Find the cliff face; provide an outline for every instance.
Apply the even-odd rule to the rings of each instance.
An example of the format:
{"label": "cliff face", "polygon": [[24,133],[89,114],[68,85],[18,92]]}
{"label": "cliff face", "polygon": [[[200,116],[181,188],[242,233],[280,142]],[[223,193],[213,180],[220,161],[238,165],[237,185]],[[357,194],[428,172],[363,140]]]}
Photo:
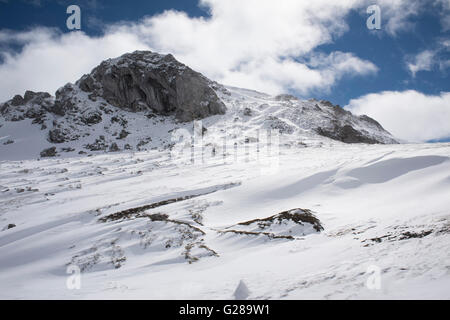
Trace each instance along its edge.
{"label": "cliff face", "polygon": [[[134,112],[148,111],[160,115],[175,115],[178,120],[185,122],[225,113],[226,107],[211,87],[213,82],[178,61],[171,55],[162,55],[146,51],[136,51],[117,58],[104,61],[89,74],[85,75],[74,84],[68,83],[57,91],[54,98],[48,93],[27,91],[24,97],[17,95],[12,99],[0,105],[0,113],[8,120],[21,120],[35,117],[37,113],[49,112],[59,116],[82,111],[83,107],[90,104],[94,105],[100,99],[114,107],[124,110]],[[34,111],[29,111],[31,104]]]}
{"label": "cliff face", "polygon": [[212,115],[225,113],[226,107],[210,86],[211,81],[178,61],[171,55],[162,55],[146,51],[136,51],[136,52],[124,55],[116,59],[110,59],[103,62],[88,75],[83,76],[76,84],[92,98],[101,97],[113,106],[134,112],[139,111],[151,110],[163,115],[175,114],[180,121],[190,121],[207,117]]}

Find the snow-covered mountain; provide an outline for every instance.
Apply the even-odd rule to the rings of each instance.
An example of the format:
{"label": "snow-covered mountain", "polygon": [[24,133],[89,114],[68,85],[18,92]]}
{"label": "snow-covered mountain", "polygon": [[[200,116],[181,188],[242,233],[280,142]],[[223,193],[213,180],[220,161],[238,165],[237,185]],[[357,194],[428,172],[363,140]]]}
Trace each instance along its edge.
{"label": "snow-covered mountain", "polygon": [[[272,96],[249,90],[222,86],[189,69],[171,57],[144,52],[138,52],[108,60],[75,83],[64,86],[53,97],[46,93],[26,93],[24,97],[17,96],[1,106],[0,138],[0,298],[79,299],[97,298],[214,299],[242,298],[259,299],[450,298],[450,144],[400,144],[375,121],[367,117],[357,117],[326,101],[301,101],[289,95]],[[195,79],[196,92],[190,95],[188,78]]]}
{"label": "snow-covered mountain", "polygon": [[226,87],[208,79],[178,61],[172,56],[143,51],[137,51],[117,58],[104,61],[89,74],[84,76],[74,84],[70,83],[59,89],[54,97],[47,93],[27,91],[23,97],[19,95],[0,105],[0,159],[32,158],[61,155],[70,156],[87,153],[129,150],[133,151],[168,148],[172,143],[171,138],[174,130],[182,128],[192,131],[192,120],[204,119],[205,128],[215,133],[214,139],[218,141],[226,136],[226,131],[235,131],[237,127],[245,131],[271,128],[291,137],[285,139],[301,142],[304,137],[322,136],[348,143],[396,143],[395,139],[374,120],[366,116],[356,116],[327,101],[302,101],[290,95],[273,96],[248,90]]}

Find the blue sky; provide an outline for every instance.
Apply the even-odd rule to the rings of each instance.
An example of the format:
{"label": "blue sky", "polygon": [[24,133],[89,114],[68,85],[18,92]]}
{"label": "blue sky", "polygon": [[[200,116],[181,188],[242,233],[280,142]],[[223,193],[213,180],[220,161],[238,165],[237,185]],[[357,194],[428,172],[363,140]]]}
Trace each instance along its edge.
{"label": "blue sky", "polygon": [[[450,0],[397,0],[394,5],[389,1],[345,0],[349,3],[329,8],[328,3],[310,5],[303,1],[292,2],[292,10],[279,9],[276,1],[265,1],[242,0],[208,0],[200,7],[198,1],[186,0],[145,1],[93,0],[71,1],[67,0],[0,0],[0,47],[3,51],[0,72],[16,68],[18,72],[27,72],[26,61],[31,60],[42,35],[42,43],[50,42],[47,57],[67,49],[67,60],[74,49],[67,44],[62,45],[59,51],[57,44],[79,36],[80,42],[89,41],[85,51],[77,49],[88,62],[78,67],[80,74],[75,71],[62,72],[60,85],[76,79],[109,55],[120,53],[143,47],[162,52],[171,52],[180,60],[210,77],[226,84],[238,85],[272,93],[283,91],[292,93],[304,98],[327,99],[357,113],[365,113],[374,117],[395,134],[410,140],[444,140],[450,136],[450,124],[439,124],[440,130],[420,134],[406,127],[405,120],[426,127],[435,125],[437,114],[449,121],[450,85]],[[77,36],[66,28],[66,7],[71,4],[79,4],[82,14],[82,27]],[[366,26],[366,7],[372,4],[381,5],[381,30],[369,30]],[[115,47],[96,56],[91,53],[94,42],[103,47]],[[57,73],[49,77],[48,91],[52,91],[59,77]],[[399,108],[399,104],[411,104],[405,110],[411,110],[415,118],[402,118],[406,106]],[[52,61],[66,65],[70,63],[58,55]],[[9,84],[9,92],[17,89],[19,94],[22,87]],[[380,101],[390,106],[383,111],[377,107]],[[430,105],[428,114],[424,123],[424,104]],[[107,35],[118,38],[112,46]],[[298,12],[299,19],[292,15],[290,11]],[[38,74],[36,69],[27,79]],[[39,81],[36,89],[46,81]],[[223,32],[223,43],[218,39]],[[127,43],[121,49],[120,42]],[[203,45],[207,50],[199,50]]]}
{"label": "blue sky", "polygon": [[11,0],[4,2],[0,1],[0,28],[16,29],[17,30],[25,29],[35,25],[42,25],[52,27],[57,27],[66,32],[66,21],[67,17],[64,13],[68,5],[74,4],[79,5],[85,17],[82,20],[82,30],[89,34],[99,34],[101,30],[98,25],[89,23],[89,19],[93,18],[104,23],[112,23],[124,20],[135,21],[140,19],[146,15],[152,15],[161,13],[165,10],[174,9],[186,12],[193,16],[205,15],[208,13],[198,6],[198,1],[188,0],[134,0],[129,1],[113,0],[84,0],[80,1],[72,0],[42,0],[38,1],[28,0]]}
{"label": "blue sky", "polygon": [[[438,94],[442,91],[450,91],[449,69],[440,71],[436,68],[430,72],[420,72],[413,78],[405,65],[405,58],[409,55],[413,55],[422,50],[435,46],[436,39],[441,37],[441,27],[436,15],[424,14],[417,21],[414,32],[403,32],[394,38],[375,30],[368,30],[364,24],[365,17],[355,12],[347,19],[351,30],[342,37],[337,39],[334,43],[325,45],[318,48],[326,51],[337,50],[354,52],[358,56],[373,62],[380,69],[376,76],[371,77],[345,80],[340,82],[330,94],[330,98],[344,105],[352,98],[375,91],[394,90],[404,91],[408,89],[417,90],[429,94]],[[447,51],[442,59],[450,59],[450,55]]]}

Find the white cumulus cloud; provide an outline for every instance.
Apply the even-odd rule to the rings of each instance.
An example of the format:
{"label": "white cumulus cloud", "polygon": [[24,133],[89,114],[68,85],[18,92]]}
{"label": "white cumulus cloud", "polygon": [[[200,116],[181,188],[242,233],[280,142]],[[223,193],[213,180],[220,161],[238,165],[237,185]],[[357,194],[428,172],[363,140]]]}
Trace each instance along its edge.
{"label": "white cumulus cloud", "polygon": [[[199,3],[211,14],[207,17],[189,17],[186,13],[172,10],[134,22],[106,26],[104,36],[91,37],[81,32],[61,33],[52,29],[38,28],[22,32],[0,31],[0,46],[3,58],[0,68],[0,101],[8,99],[14,94],[21,93],[27,89],[53,92],[60,86],[76,80],[104,59],[139,49],[149,49],[163,53],[172,53],[178,59],[216,81],[231,85],[251,88],[272,93],[293,90],[305,96],[312,92],[329,91],[335,83],[345,76],[371,75],[377,72],[377,67],[369,61],[363,60],[351,53],[339,52],[324,54],[317,51],[317,47],[343,35],[349,29],[344,19],[351,10],[362,5],[362,0],[344,0],[340,1],[318,0],[311,2],[292,0],[275,1],[269,0],[203,0]],[[12,43],[23,47],[19,53],[9,49]]]}
{"label": "white cumulus cloud", "polygon": [[449,31],[450,29],[450,0],[435,0],[435,4],[439,9],[440,7],[441,15],[441,19],[440,19],[443,31]]}
{"label": "white cumulus cloud", "polygon": [[417,16],[425,5],[427,0],[379,0],[375,2],[381,7],[381,11],[382,29],[386,30],[390,35],[397,36],[400,32],[413,29],[414,25],[410,18]]}
{"label": "white cumulus cloud", "polygon": [[433,66],[435,63],[434,59],[436,55],[436,52],[431,50],[425,50],[414,56],[411,60],[410,58],[410,62],[407,62],[407,67],[408,69],[411,73],[413,77],[415,77],[417,72],[422,71],[430,71]]}
{"label": "white cumulus cloud", "polygon": [[357,114],[365,114],[378,120],[384,128],[389,131],[398,138],[413,142],[423,142],[436,139],[442,139],[450,137],[450,92],[444,92],[439,95],[428,95],[412,90],[402,92],[392,91],[388,91],[366,95],[357,99],[352,99],[345,108]]}
{"label": "white cumulus cloud", "polygon": [[415,55],[407,55],[405,60],[406,66],[409,71],[414,78],[418,72],[423,71],[431,71],[437,69],[444,71],[450,67],[450,61],[448,58],[448,53],[450,50],[450,39],[446,38],[442,38],[437,41],[435,45],[431,48],[421,51]]}
{"label": "white cumulus cloud", "polygon": [[3,40],[12,42],[24,46],[20,53],[6,50],[2,52],[3,61],[0,65],[0,101],[8,100],[13,94],[23,94],[24,90],[44,91],[53,92],[66,83],[74,81],[105,59],[138,49],[149,49],[136,36],[130,33],[122,33],[118,32],[98,38],[92,38],[81,32],[75,32],[63,34],[52,29],[39,28],[24,32],[0,31],[0,45]]}

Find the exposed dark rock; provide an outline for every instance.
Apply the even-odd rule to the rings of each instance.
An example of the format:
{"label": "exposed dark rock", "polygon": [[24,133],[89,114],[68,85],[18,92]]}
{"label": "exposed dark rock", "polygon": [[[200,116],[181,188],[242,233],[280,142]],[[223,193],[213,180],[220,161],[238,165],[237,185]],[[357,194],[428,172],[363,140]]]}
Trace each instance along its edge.
{"label": "exposed dark rock", "polygon": [[51,98],[51,96],[49,93],[45,92],[40,92],[26,91],[23,98],[24,102],[28,102],[32,101],[36,104],[40,104],[46,99]]}
{"label": "exposed dark rock", "polygon": [[97,111],[90,111],[92,112],[88,112],[82,115],[82,120],[85,124],[90,125],[96,124],[102,121],[102,119],[101,112]]}
{"label": "exposed dark rock", "polygon": [[226,107],[210,86],[210,81],[199,73],[180,63],[171,55],[162,55],[148,51],[136,51],[114,59],[110,59],[103,62],[88,75],[83,76],[77,83],[83,91],[96,94],[102,97],[111,104],[117,107],[136,112],[137,111],[151,110],[164,115],[175,114],[177,118],[183,121],[189,121],[200,118],[204,118],[212,115],[225,113]]}
{"label": "exposed dark rock", "polygon": [[363,143],[372,144],[383,143],[362,133],[362,132],[355,130],[352,126],[348,125],[343,125],[345,126],[340,127],[336,125],[333,129],[327,129],[319,128],[316,130],[318,134],[332,139],[341,141],[345,143]]}
{"label": "exposed dark rock", "polygon": [[246,137],[244,141],[246,143],[255,143],[259,141],[258,138],[252,137]]}
{"label": "exposed dark rock", "polygon": [[344,109],[338,105],[335,105],[332,107],[334,112],[337,117],[341,117],[345,115],[350,115],[352,114],[348,111]]}
{"label": "exposed dark rock", "polygon": [[14,141],[9,139],[8,141],[7,139],[7,141],[2,144],[4,145],[13,144],[14,142]]}
{"label": "exposed dark rock", "polygon": [[24,114],[24,115],[26,118],[35,119],[39,119],[35,121],[33,121],[33,123],[37,123],[42,124],[43,122],[43,117],[45,117],[45,112],[43,109],[29,108]]}
{"label": "exposed dark rock", "polygon": [[136,146],[137,149],[139,150],[141,147],[146,145],[152,141],[152,139],[153,138],[149,137],[147,138],[146,138],[140,141]]}
{"label": "exposed dark rock", "polygon": [[52,148],[44,149],[40,154],[40,156],[44,158],[45,157],[55,157],[57,155],[56,148],[57,147],[50,147]]}
{"label": "exposed dark rock", "polygon": [[273,216],[268,217],[263,219],[256,219],[240,223],[237,225],[250,225],[256,223],[262,228],[266,227],[266,226],[276,222],[280,223],[284,221],[289,221],[289,220],[301,225],[305,224],[305,223],[313,225],[313,228],[318,232],[322,231],[323,228],[319,220],[310,210],[297,208],[282,212]]}
{"label": "exposed dark rock", "polygon": [[94,143],[85,145],[85,148],[91,151],[98,151],[105,150],[107,149],[107,145],[105,141],[105,137],[104,136],[100,136],[100,137],[96,139]]}
{"label": "exposed dark rock", "polygon": [[[364,248],[372,245],[375,243],[389,242],[406,240],[415,239],[420,239],[428,236],[434,233],[437,235],[445,232],[445,225],[444,228],[438,229],[433,229],[417,230],[398,232],[396,231],[388,233],[384,235],[371,238],[363,240],[362,243],[365,243]],[[447,231],[448,234],[448,228]],[[406,227],[401,227],[404,228]]]}
{"label": "exposed dark rock", "polygon": [[[156,125],[167,120],[172,124],[173,116],[182,121],[187,121],[225,113],[226,109],[224,104],[216,93],[230,95],[224,99],[234,104],[245,103],[239,115],[234,117],[234,122],[239,122],[258,113],[258,103],[248,104],[245,95],[234,101],[229,91],[223,86],[210,80],[179,62],[171,55],[162,55],[146,51],[136,51],[117,58],[104,61],[89,74],[85,75],[74,84],[69,83],[59,89],[53,98],[49,93],[28,91],[23,96],[17,95],[7,102],[0,104],[0,115],[7,121],[20,121],[32,118],[32,124],[38,124],[42,130],[46,130],[48,142],[57,144],[64,143],[97,134],[95,124],[102,124],[108,143],[102,138],[84,147],[93,150],[115,151],[117,145],[111,145],[111,139],[124,140],[124,150],[132,150],[130,134],[134,136],[137,131],[127,124],[140,118]],[[378,122],[366,116],[356,116],[329,101],[310,100],[308,104],[291,95],[284,94],[275,97],[279,102],[281,110],[275,115],[268,115],[264,122],[264,127],[276,130],[283,134],[294,134],[298,129],[313,130],[324,136],[348,143],[397,143],[390,134],[382,128]],[[137,142],[136,150],[146,149],[157,146],[148,144],[152,139],[149,137]],[[158,136],[163,147],[170,146],[170,142],[164,141],[165,137]],[[270,96],[250,90],[251,92],[273,100]],[[122,110],[141,113],[132,116]],[[270,104],[261,104],[259,110],[267,108]],[[206,127],[202,127],[202,135],[207,132]],[[252,142],[252,138],[246,138],[246,143]],[[109,117],[112,123],[106,123]]]}
{"label": "exposed dark rock", "polygon": [[279,133],[284,134],[292,134],[295,130],[295,128],[285,122],[277,117],[273,116],[269,116],[266,120],[269,124],[271,129],[273,129],[279,131]]}
{"label": "exposed dark rock", "polygon": [[366,115],[362,115],[358,117],[360,118],[360,119],[364,121],[368,122],[378,127],[379,129],[384,130],[382,126],[381,126],[379,122],[378,122],[374,119],[369,117]]}
{"label": "exposed dark rock", "polygon": [[304,236],[312,233],[321,232],[323,228],[318,218],[314,216],[310,210],[297,208],[282,212],[278,214],[262,219],[256,219],[244,222],[242,222],[219,231],[221,233],[225,234],[230,233],[249,236],[264,236],[270,239],[281,239],[294,240],[299,236]]}
{"label": "exposed dark rock", "polygon": [[9,106],[8,103],[1,103],[0,106],[0,114],[5,115],[6,111],[7,110]]}
{"label": "exposed dark rock", "polygon": [[16,106],[18,106],[24,104],[25,102],[22,96],[20,95],[16,95],[16,97],[15,95],[11,101],[11,105]]}
{"label": "exposed dark rock", "polygon": [[292,240],[296,239],[292,236],[286,235],[277,235],[272,233],[266,232],[256,232],[237,230],[232,229],[228,230],[222,230],[218,232],[223,234],[230,233],[241,235],[256,236],[262,236],[260,235],[266,236],[270,239],[281,239]]}
{"label": "exposed dark rock", "polygon": [[62,143],[66,142],[67,136],[66,138],[67,133],[64,131],[60,129],[56,128],[57,129],[50,130],[48,134],[48,141],[52,143]]}
{"label": "exposed dark rock", "polygon": [[15,114],[11,116],[9,120],[15,122],[21,121],[26,119],[25,118],[23,115],[17,115]]}
{"label": "exposed dark rock", "polygon": [[128,121],[125,119],[121,117],[115,116],[114,115],[111,119],[111,122],[114,123],[118,123],[123,127],[124,127],[127,125]]}
{"label": "exposed dark rock", "polygon": [[315,104],[314,107],[317,111],[322,112],[323,111],[318,104]]}
{"label": "exposed dark rock", "polygon": [[[121,220],[126,219],[133,219],[142,216],[145,212],[145,211],[174,203],[191,199],[199,197],[205,195],[214,193],[220,190],[225,190],[240,185],[240,183],[230,183],[218,186],[216,185],[217,189],[197,194],[188,195],[180,197],[168,199],[142,206],[128,209],[108,215],[99,219],[100,222],[105,222]],[[143,216],[149,217],[148,214]]]}
{"label": "exposed dark rock", "polygon": [[152,221],[167,221],[169,217],[167,214],[155,213],[157,214],[152,214],[145,216],[148,218]]}
{"label": "exposed dark rock", "polygon": [[115,152],[120,151],[120,149],[116,143],[112,143],[109,148],[110,153],[111,152]]}
{"label": "exposed dark rock", "polygon": [[69,83],[64,86],[56,91],[56,97],[54,105],[49,110],[57,115],[63,116],[69,111],[78,109],[76,108],[77,102],[75,98],[72,93],[75,92],[74,85]]}
{"label": "exposed dark rock", "polygon": [[12,224],[9,224],[2,229],[2,231],[5,231],[16,227],[16,225],[11,223]]}
{"label": "exposed dark rock", "polygon": [[324,105],[329,107],[333,107],[334,106],[330,101],[326,100],[320,100],[320,103]]}
{"label": "exposed dark rock", "polygon": [[404,232],[400,235],[399,240],[404,240],[416,238],[421,238],[425,237],[429,235],[434,231],[432,230],[424,230],[426,231],[416,232],[409,232],[411,231]]}
{"label": "exposed dark rock", "polygon": [[11,121],[21,121],[27,118],[36,119],[32,122],[42,124],[43,120],[45,117],[45,112],[48,111],[53,104],[53,99],[49,93],[43,92],[37,92],[27,91],[24,98],[19,95],[14,96],[12,99],[0,105],[0,113],[4,116],[6,120]]}
{"label": "exposed dark rock", "polygon": [[280,101],[299,100],[298,98],[292,95],[288,94],[280,94],[275,97],[275,100]]}
{"label": "exposed dark rock", "polygon": [[243,115],[246,116],[252,116],[252,110],[250,108],[246,107],[245,109],[244,107]]}
{"label": "exposed dark rock", "polygon": [[129,134],[129,132],[125,130],[122,130],[117,138],[117,139],[121,140],[119,139],[123,139],[126,138]]}

